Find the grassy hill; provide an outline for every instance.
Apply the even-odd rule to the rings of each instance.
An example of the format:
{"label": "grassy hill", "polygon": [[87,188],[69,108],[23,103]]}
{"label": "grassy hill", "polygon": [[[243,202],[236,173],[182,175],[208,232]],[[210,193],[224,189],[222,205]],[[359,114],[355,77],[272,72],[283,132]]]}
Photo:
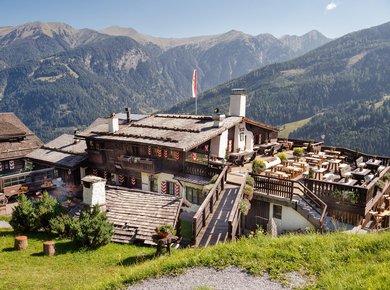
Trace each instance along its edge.
{"label": "grassy hill", "polygon": [[201,266],[220,268],[235,265],[254,275],[260,275],[265,272],[269,273],[270,277],[279,281],[284,281],[286,273],[297,271],[312,280],[314,284],[311,288],[318,289],[387,289],[390,282],[388,271],[390,264],[390,233],[358,235],[341,233],[326,234],[287,235],[272,239],[261,234],[248,239],[242,239],[237,242],[206,248],[174,250],[171,256],[153,257],[155,249],[128,245],[110,244],[95,251],[79,251],[67,240],[56,240],[56,255],[52,257],[42,256],[42,241],[53,238],[43,235],[30,236],[28,250],[20,252],[12,251],[14,236],[13,231],[0,231],[0,249],[2,253],[0,267],[0,289],[45,289],[49,288],[68,289],[87,289],[118,288],[151,277],[180,274],[185,268]]}

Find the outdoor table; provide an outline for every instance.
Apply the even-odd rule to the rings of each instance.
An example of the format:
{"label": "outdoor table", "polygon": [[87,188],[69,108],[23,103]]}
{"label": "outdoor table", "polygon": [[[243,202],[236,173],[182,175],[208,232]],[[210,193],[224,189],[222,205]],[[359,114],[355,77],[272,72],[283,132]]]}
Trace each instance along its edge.
{"label": "outdoor table", "polygon": [[332,159],[334,160],[330,160],[328,161],[330,165],[329,166],[329,170],[335,172],[339,171],[339,165],[341,161],[340,159],[335,159],[337,160]]}
{"label": "outdoor table", "polygon": [[326,171],[326,168],[322,168],[314,170],[314,179],[316,179],[321,180],[325,171]]}
{"label": "outdoor table", "polygon": [[350,178],[349,178],[347,183],[345,180],[345,178],[343,178],[339,181],[337,182],[340,184],[352,186],[355,185],[358,181],[358,180]]}
{"label": "outdoor table", "polygon": [[364,169],[362,170],[359,168],[351,172],[354,177],[359,180],[365,179],[363,178],[371,172],[371,170],[369,169]]}
{"label": "outdoor table", "polygon": [[381,165],[382,161],[380,160],[375,159],[371,159],[367,161],[366,164],[366,165],[368,169],[376,169]]}

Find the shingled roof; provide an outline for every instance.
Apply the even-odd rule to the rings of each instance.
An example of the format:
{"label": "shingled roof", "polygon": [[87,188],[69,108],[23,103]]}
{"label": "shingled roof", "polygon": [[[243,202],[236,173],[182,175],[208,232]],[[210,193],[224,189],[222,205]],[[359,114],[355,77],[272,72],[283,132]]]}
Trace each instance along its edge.
{"label": "shingled roof", "polygon": [[156,227],[166,224],[172,224],[175,228],[180,212],[180,208],[182,203],[182,199],[174,196],[163,194],[142,191],[112,186],[106,186],[106,203],[108,220],[116,226],[125,226],[136,228],[135,240],[142,241],[148,244],[153,244],[152,235],[154,235]]}
{"label": "shingled roof", "polygon": [[100,122],[96,122],[95,126],[91,126],[76,136],[83,137],[92,137],[96,139],[121,141],[137,143],[164,146],[179,149],[177,150],[188,151],[216,136],[228,129],[242,122],[243,117],[227,117],[221,121],[220,127],[213,127],[214,122],[211,116],[187,115],[179,115],[157,114],[137,121],[131,122],[131,124],[120,125],[118,132],[114,133],[108,132],[108,126]]}
{"label": "shingled roof", "polygon": [[25,155],[38,148],[43,144],[41,140],[23,124],[23,122],[13,113],[0,113],[0,160],[9,160],[21,158],[25,157]]}
{"label": "shingled roof", "polygon": [[80,165],[80,163],[87,159],[86,149],[86,145],[85,140],[75,140],[73,135],[64,134],[46,144],[41,148],[35,150],[27,155],[26,157],[37,162],[44,163],[58,167],[62,168],[71,169],[75,168]]}

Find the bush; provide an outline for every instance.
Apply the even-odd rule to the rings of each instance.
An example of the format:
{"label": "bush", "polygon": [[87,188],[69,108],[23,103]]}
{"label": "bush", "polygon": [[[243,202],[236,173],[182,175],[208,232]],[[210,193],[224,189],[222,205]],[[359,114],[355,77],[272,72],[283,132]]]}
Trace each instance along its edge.
{"label": "bush", "polygon": [[253,192],[254,190],[252,186],[246,184],[244,187],[244,197],[249,200],[252,200],[253,196]]}
{"label": "bush", "polygon": [[243,215],[246,216],[248,213],[251,207],[251,206],[250,202],[246,199],[244,199],[240,201],[238,205]]}
{"label": "bush", "polygon": [[385,181],[390,181],[390,173],[386,173],[383,178]]}
{"label": "bush", "polygon": [[310,167],[308,171],[308,178],[313,179],[314,175],[314,170]]}
{"label": "bush", "polygon": [[36,214],[33,204],[23,193],[19,198],[18,203],[12,215],[10,222],[11,225],[16,232],[32,232],[36,230],[39,226],[39,221]]}
{"label": "bush", "polygon": [[293,149],[293,155],[297,157],[302,157],[304,154],[304,149],[300,147],[297,147]]}
{"label": "bush", "polygon": [[174,229],[172,225],[170,224],[165,224],[161,226],[155,228],[156,233],[160,232],[163,233],[167,234],[175,232],[174,231]]}
{"label": "bush", "polygon": [[383,190],[383,187],[384,189],[385,183],[381,180],[379,180],[376,182],[376,186],[382,190]]}
{"label": "bush", "polygon": [[70,238],[72,237],[71,233],[72,225],[78,221],[67,214],[62,214],[58,216],[51,219],[50,220],[50,225],[52,233],[56,234],[62,238]]}
{"label": "bush", "polygon": [[277,154],[276,153],[277,158],[278,156],[281,161],[285,161],[288,160],[288,157],[286,153],[285,152],[281,152]]}
{"label": "bush", "polygon": [[260,159],[256,159],[258,160],[254,160],[252,164],[252,171],[257,174],[261,173],[265,168],[266,170],[266,165],[264,161]]}
{"label": "bush", "polygon": [[63,211],[63,209],[56,199],[53,197],[49,196],[48,192],[46,191],[45,191],[41,200],[37,201],[35,204],[35,210],[37,217],[39,221],[39,228],[43,228],[46,232],[50,232],[51,231],[50,220],[55,218],[59,216]]}
{"label": "bush", "polygon": [[92,212],[86,210],[81,213],[80,218],[77,222],[72,223],[71,228],[71,232],[72,238],[75,243],[85,247],[96,248],[108,244],[111,240],[113,232],[113,225],[107,221],[106,214],[100,211],[99,206],[95,205],[92,209]]}
{"label": "bush", "polygon": [[248,175],[246,178],[246,184],[253,187],[254,185],[254,178]]}

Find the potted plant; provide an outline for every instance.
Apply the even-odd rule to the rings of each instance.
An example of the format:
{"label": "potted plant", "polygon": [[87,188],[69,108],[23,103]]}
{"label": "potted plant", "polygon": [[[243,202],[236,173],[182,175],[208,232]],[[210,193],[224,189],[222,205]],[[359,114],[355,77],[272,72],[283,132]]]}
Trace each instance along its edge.
{"label": "potted plant", "polygon": [[167,237],[169,234],[174,232],[174,229],[172,225],[170,224],[165,224],[163,225],[155,228],[155,230],[156,234],[160,237],[163,238]]}
{"label": "potted plant", "polygon": [[281,160],[282,164],[286,164],[286,163],[288,159],[288,157],[286,153],[285,152],[281,152],[275,155]]}
{"label": "potted plant", "polygon": [[293,150],[293,155],[295,156],[296,160],[297,162],[298,160],[298,159],[304,155],[304,149],[300,147],[295,147]]}
{"label": "potted plant", "polygon": [[264,161],[260,159],[256,159],[258,160],[254,160],[252,164],[252,171],[257,174],[259,174],[266,169],[266,165]]}
{"label": "potted plant", "polygon": [[238,205],[240,209],[240,210],[245,217],[247,215],[249,211],[251,206],[250,202],[246,199],[245,198],[240,201],[239,201]]}

